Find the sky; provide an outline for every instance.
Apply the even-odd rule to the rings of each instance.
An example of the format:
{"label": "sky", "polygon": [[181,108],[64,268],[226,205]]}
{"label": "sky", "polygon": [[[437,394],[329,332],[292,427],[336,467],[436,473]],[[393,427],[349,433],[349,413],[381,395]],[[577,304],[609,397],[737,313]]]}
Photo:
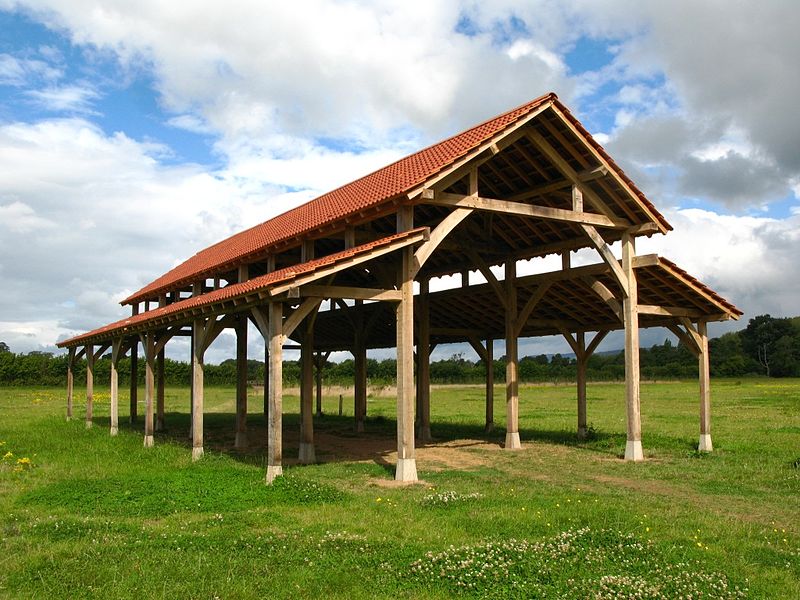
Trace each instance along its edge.
{"label": "sky", "polygon": [[[800,121],[795,112],[800,90],[800,4],[793,0],[673,0],[669,2],[632,0],[312,0],[280,3],[257,0],[166,2],[159,0],[0,0],[0,336],[15,352],[56,351],[55,342],[128,315],[118,302],[203,248],[410,153],[549,91],[554,91],[674,226],[674,232],[638,242],[638,254],[656,252],[677,263],[745,311],[742,322],[710,325],[711,336],[743,327],[756,314],[800,315]],[[562,339],[544,338],[521,342],[522,355],[569,351]],[[234,356],[234,337],[225,333],[210,349],[206,360],[216,362]],[[186,360],[189,348],[182,340],[169,343],[169,355]],[[642,345],[662,342],[665,332],[643,332]],[[250,353],[258,358],[264,347],[253,330]],[[434,359],[463,350],[439,346]],[[553,264],[542,260],[521,270],[539,270]],[[620,348],[622,341],[611,335],[603,347]]]}

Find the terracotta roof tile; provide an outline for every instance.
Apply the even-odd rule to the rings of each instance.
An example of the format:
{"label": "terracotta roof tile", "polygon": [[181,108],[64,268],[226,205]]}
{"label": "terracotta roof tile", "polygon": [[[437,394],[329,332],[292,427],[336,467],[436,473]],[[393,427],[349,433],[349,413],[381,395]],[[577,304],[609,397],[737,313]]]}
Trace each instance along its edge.
{"label": "terracotta roof tile", "polygon": [[78,343],[117,332],[139,325],[143,325],[169,316],[204,307],[223,301],[243,296],[281,284],[285,284],[303,275],[312,273],[320,269],[351,258],[365,254],[373,250],[416,235],[425,232],[428,228],[422,227],[389,236],[329,255],[285,268],[239,283],[230,285],[201,295],[195,296],[123,319],[58,343],[58,347],[74,346]]}
{"label": "terracotta roof tile", "polygon": [[271,247],[305,234],[323,225],[350,216],[408,192],[537,108],[556,99],[556,95],[551,93],[538,98],[459,134],[419,151],[285,213],[206,248],[124,300],[123,304],[137,302],[175,287],[189,284],[210,274],[223,266],[263,252]]}

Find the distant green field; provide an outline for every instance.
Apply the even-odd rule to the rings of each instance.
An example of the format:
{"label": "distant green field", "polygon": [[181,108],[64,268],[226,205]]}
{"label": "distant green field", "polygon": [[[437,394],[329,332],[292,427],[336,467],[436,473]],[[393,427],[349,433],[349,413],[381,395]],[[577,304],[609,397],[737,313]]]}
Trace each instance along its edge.
{"label": "distant green field", "polygon": [[499,385],[496,394],[496,431],[484,435],[482,387],[434,387],[432,399],[433,444],[418,449],[419,486],[397,487],[392,483],[396,425],[393,397],[375,390],[369,401],[366,435],[352,432],[352,397],[345,397],[345,415],[338,417],[338,389],[325,396],[324,416],[315,419],[319,465],[297,466],[298,398],[285,397],[284,440],[285,476],[269,487],[263,484],[265,431],[258,392],[251,391],[250,451],[234,453],[234,389],[206,390],[206,457],[192,465],[188,439],[188,389],[167,389],[167,431],[156,435],[156,447],[142,448],[143,404],[138,425],[127,424],[127,396],[120,399],[120,436],[108,436],[108,394],[96,394],[94,428],[84,428],[81,390],[76,390],[75,420],[65,422],[62,389],[0,389],[0,598],[443,598],[455,596],[498,598],[800,598],[800,380],[713,381],[712,395],[713,454],[699,455],[697,383],[642,384],[642,427],[646,462],[634,465],[620,460],[625,444],[624,386],[613,384],[588,386],[592,440],[576,441],[574,387],[522,387],[520,425],[523,451],[503,451],[504,395]]}

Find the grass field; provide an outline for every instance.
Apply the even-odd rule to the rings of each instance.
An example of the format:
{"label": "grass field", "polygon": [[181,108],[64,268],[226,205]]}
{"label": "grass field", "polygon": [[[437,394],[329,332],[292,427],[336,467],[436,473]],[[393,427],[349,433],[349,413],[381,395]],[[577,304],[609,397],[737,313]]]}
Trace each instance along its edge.
{"label": "grass field", "polygon": [[[576,442],[574,387],[524,387],[521,391],[521,452],[503,451],[503,389],[497,388],[497,430],[485,436],[481,387],[434,388],[432,398],[433,444],[418,449],[419,486],[397,487],[392,482],[396,430],[393,399],[377,394],[369,400],[367,434],[352,433],[352,400],[345,402],[345,416],[337,417],[338,396],[325,397],[325,416],[315,419],[319,465],[297,466],[298,398],[285,398],[284,438],[285,476],[269,487],[263,485],[265,429],[261,414],[250,415],[251,451],[234,453],[233,389],[206,390],[206,456],[192,465],[188,441],[188,390],[167,389],[167,428],[151,450],[142,448],[142,418],[134,427],[121,415],[119,437],[108,436],[108,395],[96,395],[94,428],[86,430],[79,407],[73,422],[64,421],[64,390],[0,389],[0,596],[12,598],[442,598],[454,596],[505,598],[800,598],[800,380],[748,380],[712,382],[713,454],[697,454],[698,414],[696,383],[642,384],[644,463],[630,464],[620,460],[626,442],[622,385],[589,385],[590,441]],[[251,403],[257,412],[262,400],[253,392]]]}

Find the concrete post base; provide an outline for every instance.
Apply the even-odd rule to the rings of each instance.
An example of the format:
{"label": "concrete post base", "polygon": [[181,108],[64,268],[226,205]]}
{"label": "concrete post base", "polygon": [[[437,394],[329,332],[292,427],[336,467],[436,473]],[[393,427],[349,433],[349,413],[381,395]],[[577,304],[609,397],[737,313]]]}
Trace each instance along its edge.
{"label": "concrete post base", "polygon": [[235,448],[238,450],[243,450],[247,448],[249,444],[248,443],[248,438],[246,433],[242,432],[237,432],[235,439]]}
{"label": "concrete post base", "polygon": [[408,458],[404,459],[399,459],[396,468],[395,481],[413,482],[418,480],[415,458]]}
{"label": "concrete post base", "polygon": [[519,432],[507,432],[505,442],[505,449],[510,450],[522,449]]}
{"label": "concrete post base", "polygon": [[644,459],[642,445],[641,440],[628,440],[626,444],[625,457],[624,457],[626,461],[643,461]]}
{"label": "concrete post base", "polygon": [[154,446],[154,439],[152,435],[145,435],[144,438],[144,444],[143,444],[145,448],[149,448]]}
{"label": "concrete post base", "polygon": [[86,421],[85,424],[85,428],[87,429],[91,429],[93,426],[93,422],[91,421]]}
{"label": "concrete post base", "polygon": [[267,484],[271,484],[277,477],[282,476],[282,465],[268,465],[265,479]]}
{"label": "concrete post base", "polygon": [[577,431],[577,438],[580,440],[586,440],[588,437],[588,431],[586,427],[579,427]]}
{"label": "concrete post base", "polygon": [[713,448],[711,436],[710,434],[701,434],[699,440],[698,451],[703,452],[712,452]]}
{"label": "concrete post base", "polygon": [[66,416],[66,421],[70,421],[72,420],[72,416],[71,415],[67,415],[69,416]]}
{"label": "concrete post base", "polygon": [[315,446],[311,443],[307,443],[301,442],[299,448],[299,453],[298,458],[300,463],[305,464],[312,464],[316,462],[315,453]]}
{"label": "concrete post base", "polygon": [[203,457],[204,451],[203,447],[193,447],[192,450],[192,461],[194,462],[199,460]]}
{"label": "concrete post base", "polygon": [[110,435],[113,436],[117,436],[118,434],[118,427],[112,426],[110,429]]}

